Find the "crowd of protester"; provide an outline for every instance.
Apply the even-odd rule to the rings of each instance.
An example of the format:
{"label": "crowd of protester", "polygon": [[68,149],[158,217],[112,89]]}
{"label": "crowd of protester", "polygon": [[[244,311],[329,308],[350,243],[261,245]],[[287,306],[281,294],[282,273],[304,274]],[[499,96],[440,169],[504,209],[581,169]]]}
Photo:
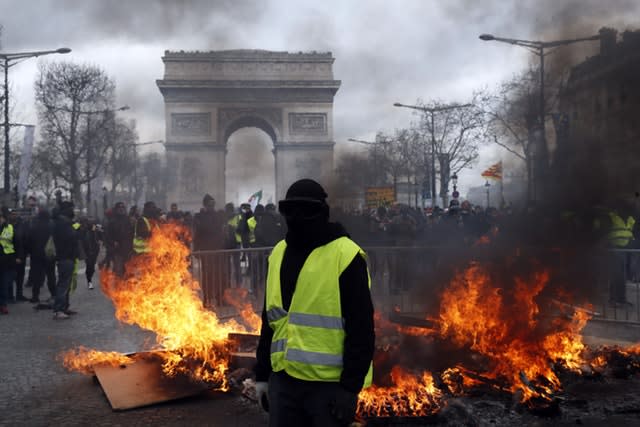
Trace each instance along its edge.
{"label": "crowd of protester", "polygon": [[[286,235],[286,223],[273,203],[252,205],[228,203],[218,210],[215,199],[207,194],[202,201],[202,206],[197,213],[183,212],[175,202],[165,213],[152,202],[145,203],[142,209],[119,202],[106,211],[102,221],[86,216],[76,216],[73,203],[60,200],[52,210],[44,207],[34,208],[29,216],[20,211],[3,208],[0,214],[0,314],[9,314],[8,303],[31,302],[35,308],[54,309],[54,319],[64,319],[76,313],[70,307],[70,296],[76,288],[79,263],[83,262],[87,288],[93,290],[96,265],[110,269],[120,276],[124,275],[126,262],[138,253],[147,251],[146,244],[155,223],[170,222],[182,224],[191,231],[193,249],[200,261],[201,278],[205,286],[222,272],[236,286],[241,286],[244,274],[262,275],[266,267],[265,255],[252,258],[252,267],[248,268],[247,248],[271,248]],[[562,210],[553,207],[541,208],[531,205],[519,212],[506,205],[501,208],[486,208],[456,201],[445,210],[440,208],[426,209],[397,204],[361,210],[345,210],[334,206],[331,210],[331,220],[342,223],[354,241],[374,254],[385,248],[396,248],[396,255],[386,260],[384,268],[394,272],[394,289],[405,288],[411,270],[423,275],[431,263],[413,259],[414,255],[399,255],[397,248],[423,248],[434,251],[438,248],[471,248],[488,241],[519,239],[518,244],[542,247],[571,246],[607,246],[607,236],[611,235],[612,211],[596,206],[591,209]],[[640,262],[636,254],[625,254],[622,268],[619,254],[609,262],[609,270],[624,268],[624,279],[640,280]],[[619,214],[626,219],[627,235],[623,248],[640,249],[636,209],[626,209]],[[201,254],[221,250],[232,250],[230,260],[222,265]],[[372,271],[379,267],[374,255],[370,261]],[[49,297],[45,298],[42,290],[46,282]],[[261,278],[251,277],[255,286]],[[623,295],[613,299],[625,301]],[[429,258],[424,251],[420,257]]]}
{"label": "crowd of protester", "polygon": [[[80,262],[84,263],[87,288],[94,289],[92,282],[103,236],[100,223],[86,217],[77,218],[73,203],[68,201],[60,201],[52,210],[42,207],[31,210],[13,210],[6,207],[2,208],[0,218],[1,227],[0,240],[2,251],[0,255],[0,314],[9,314],[8,304],[31,302],[36,309],[53,309],[55,319],[65,319],[78,312],[70,308],[70,298],[77,286],[77,278]],[[45,298],[41,291],[45,283],[50,297]],[[26,289],[30,289],[30,299],[26,294]]]}

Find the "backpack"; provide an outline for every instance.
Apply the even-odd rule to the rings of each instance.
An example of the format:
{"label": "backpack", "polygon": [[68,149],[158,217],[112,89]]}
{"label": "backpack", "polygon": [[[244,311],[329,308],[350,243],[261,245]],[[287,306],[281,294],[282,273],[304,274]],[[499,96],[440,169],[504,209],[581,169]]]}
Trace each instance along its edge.
{"label": "backpack", "polygon": [[47,241],[44,248],[45,257],[49,259],[54,259],[56,256],[56,248],[54,242],[53,236],[50,236]]}

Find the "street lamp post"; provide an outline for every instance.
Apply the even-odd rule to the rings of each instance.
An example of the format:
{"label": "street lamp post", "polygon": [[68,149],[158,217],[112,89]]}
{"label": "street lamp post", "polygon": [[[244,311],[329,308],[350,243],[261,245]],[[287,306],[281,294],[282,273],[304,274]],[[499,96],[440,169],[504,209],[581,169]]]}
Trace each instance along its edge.
{"label": "street lamp post", "polygon": [[[536,173],[532,177],[533,184],[531,197],[536,200],[539,189],[535,182],[541,178],[540,167],[547,167],[548,159],[548,149],[546,141],[545,122],[545,106],[544,83],[544,60],[545,56],[555,51],[558,47],[578,42],[599,40],[602,36],[596,35],[582,38],[548,41],[549,42],[524,40],[499,37],[489,34],[482,34],[478,37],[484,41],[496,41],[524,47],[538,56],[540,60],[540,82],[539,95],[538,118],[538,124],[540,133],[539,140],[540,146],[538,152],[538,171],[535,164],[533,168]],[[545,49],[553,48],[552,50],[545,53]]]}
{"label": "street lamp post", "polygon": [[486,189],[486,208],[488,209],[490,205],[490,183],[486,180],[484,185]]}
{"label": "street lamp post", "polygon": [[434,130],[435,122],[434,113],[472,106],[472,104],[454,104],[437,107],[428,107],[412,105],[406,105],[397,102],[393,104],[396,107],[401,107],[413,109],[428,113],[430,114],[431,130],[431,194],[432,208],[436,206],[436,182],[435,159],[436,153],[435,128]]}
{"label": "street lamp post", "polygon": [[39,51],[12,53],[0,53],[0,60],[2,60],[2,66],[4,70],[4,127],[4,192],[9,194],[10,190],[10,154],[9,133],[10,128],[9,113],[9,96],[8,73],[9,68],[27,58],[42,56],[52,54],[66,54],[71,52],[71,48],[60,48],[55,50]]}
{"label": "street lamp post", "polygon": [[456,173],[454,171],[454,173],[451,177],[451,179],[453,187],[452,197],[455,201],[456,200],[459,198],[459,193],[457,190],[457,185],[458,177]]}

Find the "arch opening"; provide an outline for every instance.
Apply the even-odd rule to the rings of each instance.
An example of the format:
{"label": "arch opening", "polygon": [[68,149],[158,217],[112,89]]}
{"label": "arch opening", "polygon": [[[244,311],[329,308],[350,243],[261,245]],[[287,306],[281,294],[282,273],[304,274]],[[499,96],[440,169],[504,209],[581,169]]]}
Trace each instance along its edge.
{"label": "arch opening", "polygon": [[233,131],[228,131],[227,144],[227,151],[225,163],[225,201],[233,203],[236,207],[241,203],[247,202],[250,196],[262,189],[262,199],[260,203],[265,204],[270,201],[275,203],[275,158],[273,154],[274,134],[261,127],[237,125],[233,127]]}

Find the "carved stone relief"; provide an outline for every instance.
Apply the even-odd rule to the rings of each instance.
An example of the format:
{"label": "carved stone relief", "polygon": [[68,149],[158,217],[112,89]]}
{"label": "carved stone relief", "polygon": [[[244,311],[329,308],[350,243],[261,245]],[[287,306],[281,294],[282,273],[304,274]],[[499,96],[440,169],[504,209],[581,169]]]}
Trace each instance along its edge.
{"label": "carved stone relief", "polygon": [[211,122],[209,113],[171,113],[171,124],[172,134],[178,136],[208,136],[211,132]]}
{"label": "carved stone relief", "polygon": [[327,115],[324,113],[289,113],[289,130],[290,134],[319,135],[327,135]]}
{"label": "carved stone relief", "polygon": [[289,73],[300,74],[300,76],[315,75],[327,78],[331,78],[331,63],[293,62],[294,63],[279,62],[213,62],[194,62],[189,64],[180,63],[176,65],[172,64],[168,68],[173,75],[180,74],[184,77],[195,76],[199,77],[218,74],[248,76],[259,74],[275,76],[284,73]]}
{"label": "carved stone relief", "polygon": [[274,125],[280,127],[282,126],[282,110],[275,108],[223,108],[218,110],[218,119],[219,127],[223,128],[230,123],[239,118],[250,116],[257,116],[263,118]]}

